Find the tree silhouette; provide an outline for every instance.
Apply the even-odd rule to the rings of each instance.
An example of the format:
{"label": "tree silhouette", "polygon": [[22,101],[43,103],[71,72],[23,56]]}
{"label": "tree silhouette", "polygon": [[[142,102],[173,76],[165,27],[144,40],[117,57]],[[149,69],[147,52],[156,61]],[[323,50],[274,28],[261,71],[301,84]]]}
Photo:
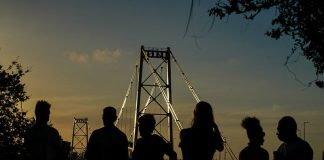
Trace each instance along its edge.
{"label": "tree silhouette", "polygon": [[30,97],[26,96],[25,85],[21,80],[22,76],[29,72],[29,69],[25,70],[17,61],[13,61],[6,69],[0,64],[0,159],[3,160],[24,159],[26,153],[23,144],[23,139],[25,131],[33,124],[33,120],[26,117],[26,113],[18,108],[19,103],[26,101]]}
{"label": "tree silhouette", "polygon": [[217,17],[220,19],[233,14],[243,15],[244,18],[248,20],[252,20],[262,11],[270,9],[276,9],[277,13],[271,23],[272,27],[269,31],[266,31],[266,35],[272,37],[270,38],[278,39],[285,35],[290,36],[294,42],[291,53],[287,56],[286,65],[288,65],[291,61],[291,57],[299,51],[301,51],[301,55],[306,57],[310,61],[312,62],[316,72],[316,78],[311,84],[314,82],[319,88],[324,88],[324,81],[318,77],[323,76],[324,70],[324,0],[218,0],[215,5],[209,11],[209,15]]}

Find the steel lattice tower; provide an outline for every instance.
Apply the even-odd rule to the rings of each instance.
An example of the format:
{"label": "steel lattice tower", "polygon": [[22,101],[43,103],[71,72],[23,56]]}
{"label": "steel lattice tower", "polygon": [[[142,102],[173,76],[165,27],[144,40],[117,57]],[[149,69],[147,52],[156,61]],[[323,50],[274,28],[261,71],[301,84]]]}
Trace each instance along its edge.
{"label": "steel lattice tower", "polygon": [[74,116],[73,128],[72,139],[72,143],[71,158],[74,156],[83,157],[88,143],[88,119],[86,118],[75,118]]}
{"label": "steel lattice tower", "polygon": [[[133,148],[139,135],[138,123],[137,122],[140,116],[144,114],[151,114],[155,116],[161,116],[160,120],[156,118],[157,122],[156,127],[164,122],[162,121],[167,121],[168,127],[168,135],[164,135],[155,130],[155,132],[161,136],[165,140],[173,147],[173,134],[172,109],[170,105],[172,104],[171,79],[171,53],[170,48],[164,49],[149,48],[145,48],[142,45],[140,54],[140,58],[137,81],[136,105],[134,123],[134,127]],[[149,96],[148,102],[144,103],[142,101],[143,97],[143,93]],[[159,69],[163,66],[166,70],[166,74],[159,73]],[[149,110],[154,107],[158,108],[159,112],[153,112]],[[166,100],[161,102],[158,97],[162,97]],[[153,94],[152,90],[158,90],[158,93]],[[155,106],[150,107],[154,102]],[[143,70],[147,69],[145,74]],[[154,65],[152,61],[156,61]]]}

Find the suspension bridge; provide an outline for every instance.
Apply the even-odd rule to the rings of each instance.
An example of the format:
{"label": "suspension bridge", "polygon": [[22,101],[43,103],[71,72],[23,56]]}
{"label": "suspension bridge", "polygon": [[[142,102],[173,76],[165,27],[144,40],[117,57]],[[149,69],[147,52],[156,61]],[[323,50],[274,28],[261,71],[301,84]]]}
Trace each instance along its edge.
{"label": "suspension bridge", "polygon": [[[176,113],[172,101],[172,80],[171,67],[174,63],[183,80],[187,86],[195,101],[199,102],[200,100],[188,78],[179,64],[173,53],[171,52],[170,48],[152,48],[141,46],[139,55],[136,61],[135,67],[132,75],[121,107],[115,125],[120,129],[128,136],[129,146],[129,152],[133,150],[135,142],[139,137],[139,131],[137,122],[139,117],[145,114],[153,114],[157,122],[156,124],[154,133],[160,136],[173,147],[175,146],[174,136],[179,136],[178,132],[183,129],[181,122]],[[223,137],[225,150],[214,157],[218,160],[229,158],[233,160],[237,160],[237,158],[228,144],[225,138]],[[174,128],[178,128],[175,133]],[[72,143],[72,150],[74,145]]]}

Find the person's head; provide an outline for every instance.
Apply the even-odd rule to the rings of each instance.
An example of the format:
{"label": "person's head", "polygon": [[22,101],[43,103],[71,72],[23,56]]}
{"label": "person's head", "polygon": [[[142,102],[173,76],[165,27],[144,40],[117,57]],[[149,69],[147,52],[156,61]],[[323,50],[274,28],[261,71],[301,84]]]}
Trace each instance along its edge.
{"label": "person's head", "polygon": [[248,138],[249,138],[250,142],[250,144],[259,145],[263,145],[265,133],[264,133],[262,128],[260,124],[260,121],[255,117],[247,117],[242,120],[241,126],[246,129]]}
{"label": "person's head", "polygon": [[201,127],[206,126],[204,127],[209,127],[214,125],[214,120],[213,111],[211,105],[208,103],[203,101],[199,101],[201,102],[197,103],[193,113],[194,118],[193,119],[193,127]]}
{"label": "person's head", "polygon": [[148,135],[151,135],[155,128],[156,121],[155,120],[154,116],[151,114],[145,114],[138,119],[139,130],[142,137],[144,137]]}
{"label": "person's head", "polygon": [[103,110],[103,117],[102,115],[103,122],[105,126],[109,126],[114,125],[114,123],[116,120],[117,119],[116,110],[114,107],[108,106],[109,107],[105,107]]}
{"label": "person's head", "polygon": [[41,100],[39,102],[38,100],[35,107],[35,111],[36,121],[38,124],[47,124],[48,120],[49,122],[50,111],[51,103],[50,105],[47,101]]}
{"label": "person's head", "polygon": [[286,116],[282,118],[281,118],[278,123],[277,132],[278,138],[282,141],[286,142],[293,138],[297,137],[297,133],[296,135],[297,129],[297,124],[295,120],[290,116]]}

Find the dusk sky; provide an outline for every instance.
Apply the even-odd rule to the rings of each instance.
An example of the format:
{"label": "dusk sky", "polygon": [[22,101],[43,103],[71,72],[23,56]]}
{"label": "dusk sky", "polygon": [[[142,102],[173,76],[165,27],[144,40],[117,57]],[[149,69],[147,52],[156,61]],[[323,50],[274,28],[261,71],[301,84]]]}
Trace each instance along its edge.
{"label": "dusk sky", "polygon": [[[177,1],[167,0],[162,1],[142,0],[133,1],[129,0],[113,0],[93,2],[81,0],[73,1],[18,1],[6,0],[0,2],[0,64],[6,66],[18,57],[23,66],[32,70],[24,78],[30,99],[23,104],[23,109],[29,111],[29,117],[34,116],[34,106],[37,100],[46,100],[52,104],[51,123],[58,129],[64,140],[71,141],[73,117],[89,117],[90,132],[102,126],[101,117],[103,107],[111,105],[119,109],[122,104],[141,46],[164,48],[169,46],[194,87],[200,99],[210,102],[213,106],[215,119],[222,133],[226,137],[236,156],[247,145],[248,141],[245,130],[240,126],[241,120],[247,116],[255,116],[259,118],[266,133],[264,147],[272,157],[272,152],[276,150],[281,143],[276,136],[277,121],[283,116],[290,115],[296,119],[299,129],[303,130],[303,122],[310,121],[306,126],[306,138],[314,150],[314,159],[320,159],[324,148],[324,91],[315,86],[307,87],[295,80],[293,76],[284,65],[286,58],[290,53],[293,42],[288,37],[278,40],[271,39],[263,34],[271,28],[271,17],[277,15],[274,10],[262,13],[253,21],[244,21],[241,16],[228,17],[221,21],[216,20],[209,32],[213,19],[208,16],[207,10],[213,5],[215,1],[195,1],[192,19],[186,36],[184,36],[189,15],[191,2],[182,0]],[[178,72],[174,66],[173,71],[174,89],[174,108],[184,127],[189,127],[192,113],[195,102]],[[302,57],[296,57],[297,62],[290,66],[300,80],[306,84],[316,78],[312,64]],[[175,148],[179,150],[176,143]],[[178,134],[173,137],[178,138]]]}

